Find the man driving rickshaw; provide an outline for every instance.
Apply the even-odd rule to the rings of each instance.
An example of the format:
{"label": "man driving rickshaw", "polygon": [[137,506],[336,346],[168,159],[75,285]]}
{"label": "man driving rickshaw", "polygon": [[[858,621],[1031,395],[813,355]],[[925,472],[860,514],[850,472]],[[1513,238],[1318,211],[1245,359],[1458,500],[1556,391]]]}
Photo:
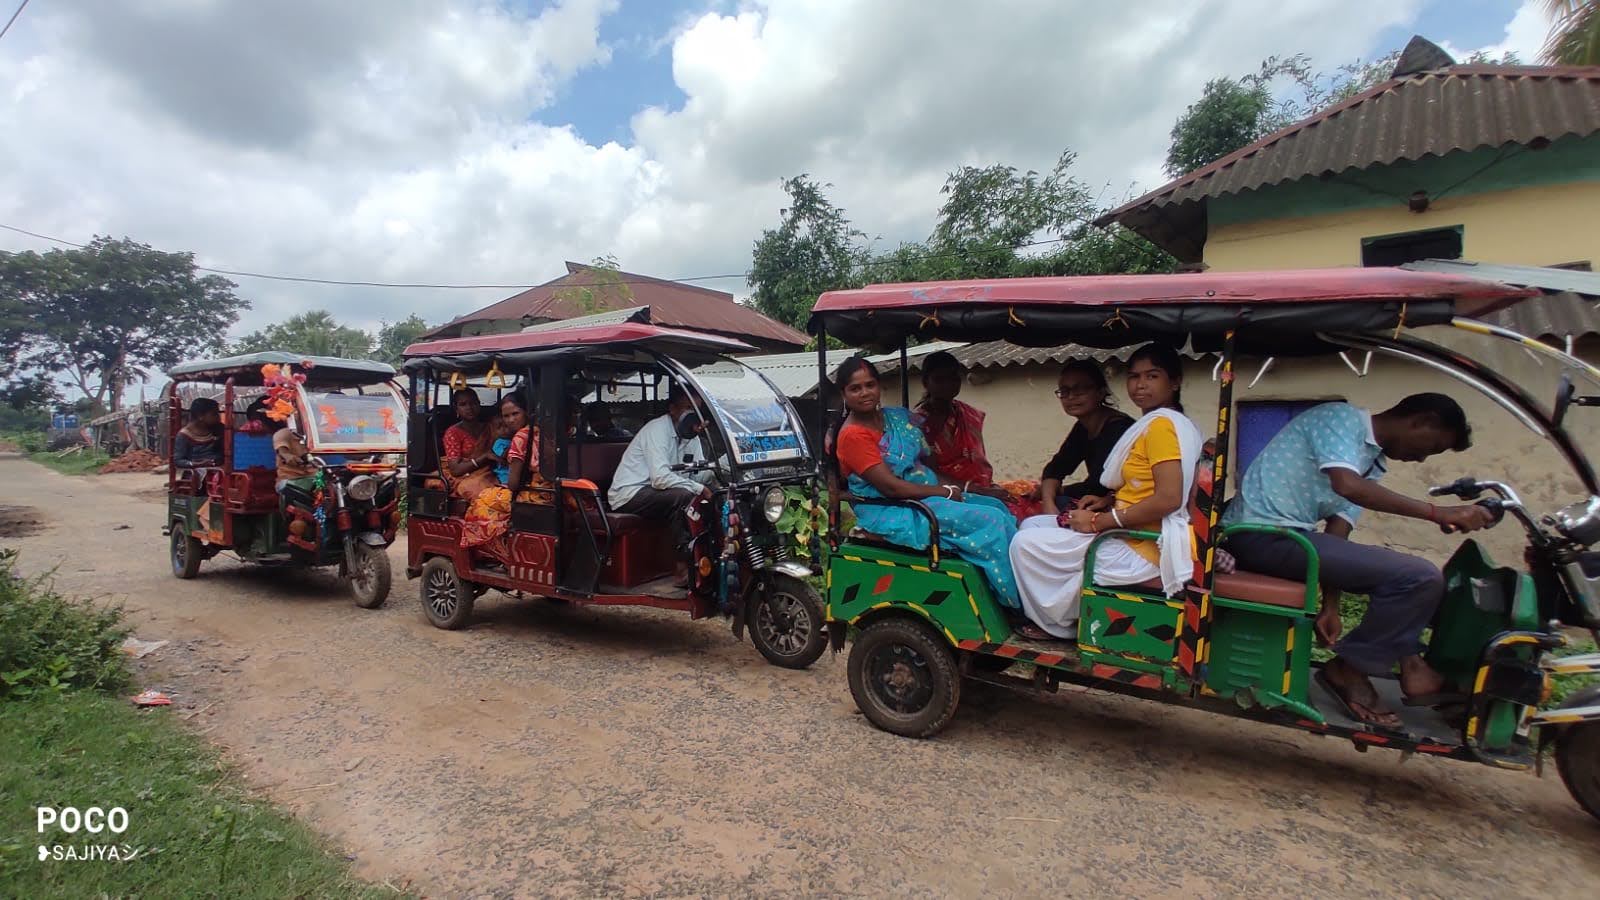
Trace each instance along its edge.
{"label": "man driving rickshaw", "polygon": [[[935,734],[955,715],[964,679],[1045,692],[1066,683],[1188,706],[1377,746],[1514,768],[1531,768],[1546,748],[1579,805],[1600,818],[1600,687],[1577,690],[1557,708],[1541,708],[1555,676],[1600,673],[1600,653],[1557,658],[1569,627],[1600,631],[1600,522],[1600,477],[1562,423],[1570,406],[1600,405],[1600,396],[1578,397],[1570,375],[1600,388],[1600,371],[1559,350],[1469,318],[1529,296],[1530,291],[1480,279],[1371,268],[1243,273],[1045,278],[875,286],[823,294],[812,311],[811,329],[818,337],[883,348],[909,339],[1140,349],[1128,357],[1129,395],[1144,414],[1107,455],[1102,482],[1114,494],[1043,528],[1025,526],[1013,541],[1012,561],[1025,608],[1034,617],[1030,585],[1041,582],[1016,547],[1070,543],[1078,558],[1055,575],[1073,576],[1070,640],[1028,641],[987,576],[986,564],[942,540],[939,512],[915,496],[866,498],[830,491],[840,501],[895,505],[924,522],[930,540],[918,547],[873,532],[829,533],[828,631],[837,648],[850,641],[849,687],[859,709],[876,727],[913,738]],[[1429,492],[1465,502],[1450,508],[1396,494],[1378,484],[1386,457],[1410,462],[1467,446],[1471,433],[1459,405],[1445,395],[1417,395],[1373,416],[1344,403],[1314,407],[1277,433],[1251,467],[1223,518],[1234,437],[1234,365],[1241,352],[1271,358],[1352,352],[1383,354],[1472,385],[1553,447],[1587,497],[1540,520],[1503,482],[1463,478]],[[1512,517],[1526,532],[1525,569],[1497,566],[1474,540],[1464,541],[1440,572],[1432,563],[1347,540],[1360,508],[1407,516],[1459,533]],[[1549,410],[1499,372],[1410,332],[1428,325],[1510,340],[1568,374]],[[1210,442],[1182,412],[1180,344],[1189,358],[1215,353],[1216,430]],[[1368,615],[1347,637],[1334,626],[1338,598],[1345,589],[1372,594]],[[1334,660],[1321,664],[1310,654],[1317,632],[1338,643]],[[1223,545],[1237,548],[1238,570],[1227,566]],[[1426,626],[1433,632],[1425,652],[1417,640]]]}

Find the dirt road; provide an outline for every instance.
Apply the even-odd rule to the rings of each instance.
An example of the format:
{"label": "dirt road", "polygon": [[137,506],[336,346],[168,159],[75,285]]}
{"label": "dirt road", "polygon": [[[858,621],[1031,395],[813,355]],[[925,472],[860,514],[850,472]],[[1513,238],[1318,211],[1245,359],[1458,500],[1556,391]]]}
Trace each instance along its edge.
{"label": "dirt road", "polygon": [[155,476],[67,478],[13,457],[0,459],[0,506],[40,512],[0,517],[14,533],[0,542],[21,548],[25,570],[56,568],[61,587],[124,601],[141,638],[174,642],[148,660],[147,681],[180,693],[181,706],[263,792],[302,816],[355,856],[360,874],[451,897],[642,895],[877,896],[1073,895],[1462,897],[1508,893],[1594,898],[1600,879],[1600,827],[1576,808],[1557,780],[1388,753],[1359,754],[1346,744],[1114,697],[1064,692],[1043,702],[988,689],[969,693],[953,726],[936,740],[914,742],[875,731],[853,710],[841,658],[826,657],[807,673],[772,669],[720,623],[637,610],[589,610],[485,596],[477,624],[456,634],[430,628],[419,613],[415,583],[401,579],[385,609],[357,610],[332,577],[209,562],[197,581],[175,581],[168,569]]}

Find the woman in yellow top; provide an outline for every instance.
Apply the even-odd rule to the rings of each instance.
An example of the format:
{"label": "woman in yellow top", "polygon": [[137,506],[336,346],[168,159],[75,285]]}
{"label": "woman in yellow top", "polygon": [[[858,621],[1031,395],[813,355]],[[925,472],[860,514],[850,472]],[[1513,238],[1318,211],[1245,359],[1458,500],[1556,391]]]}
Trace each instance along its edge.
{"label": "woman in yellow top", "polygon": [[1193,542],[1187,504],[1203,442],[1198,429],[1181,411],[1182,361],[1176,350],[1150,343],[1129,357],[1128,396],[1144,415],[1125,432],[1107,459],[1101,482],[1115,494],[1057,516],[1037,516],[1024,521],[1009,550],[1024,610],[1030,622],[1019,630],[1031,639],[1075,639],[1087,550],[1098,532],[1117,529],[1158,530],[1160,542],[1107,539],[1095,551],[1095,582],[1106,585],[1136,584],[1159,576],[1166,596],[1175,596],[1193,573]]}

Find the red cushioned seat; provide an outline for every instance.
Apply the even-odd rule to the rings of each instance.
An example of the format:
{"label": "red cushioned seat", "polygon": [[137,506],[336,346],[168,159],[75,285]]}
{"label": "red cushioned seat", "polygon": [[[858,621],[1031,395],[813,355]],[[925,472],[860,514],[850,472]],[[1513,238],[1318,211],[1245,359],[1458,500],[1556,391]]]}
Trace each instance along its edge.
{"label": "red cushioned seat", "polygon": [[[1249,572],[1219,573],[1214,578],[1214,594],[1218,597],[1296,609],[1303,608],[1305,600],[1305,586],[1299,582]],[[1159,579],[1151,579],[1134,585],[1116,586],[1100,585],[1112,589],[1121,588],[1142,593],[1161,595],[1163,588]]]}

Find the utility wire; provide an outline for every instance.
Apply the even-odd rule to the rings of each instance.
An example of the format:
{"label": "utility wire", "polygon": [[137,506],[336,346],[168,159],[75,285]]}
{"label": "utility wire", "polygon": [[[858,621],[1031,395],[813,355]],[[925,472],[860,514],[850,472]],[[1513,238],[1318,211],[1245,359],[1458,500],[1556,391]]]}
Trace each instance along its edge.
{"label": "utility wire", "polygon": [[23,0],[3,27],[0,27],[0,38],[3,38],[28,4],[30,0]]}
{"label": "utility wire", "polygon": [[[196,270],[220,275],[296,283],[343,286],[405,289],[476,290],[527,290],[532,284],[448,283],[406,283],[324,278],[309,276],[273,274],[196,265]],[[971,258],[980,253],[1008,252],[1066,242],[1068,237],[1056,237],[1005,247],[993,247],[980,250],[938,251],[899,257],[895,262],[906,262],[948,258]],[[590,286],[659,284],[663,282],[689,284],[696,282],[735,279],[747,280],[752,272],[694,276],[668,279],[648,278],[607,280]],[[0,228],[52,243],[82,249],[86,244],[67,240],[14,226],[0,223]],[[1104,230],[1117,241],[1142,252],[1143,248],[1113,230]],[[851,270],[865,270],[879,261],[868,259],[854,264]],[[1073,216],[1076,220],[1093,227],[1093,223],[1085,218]]]}

